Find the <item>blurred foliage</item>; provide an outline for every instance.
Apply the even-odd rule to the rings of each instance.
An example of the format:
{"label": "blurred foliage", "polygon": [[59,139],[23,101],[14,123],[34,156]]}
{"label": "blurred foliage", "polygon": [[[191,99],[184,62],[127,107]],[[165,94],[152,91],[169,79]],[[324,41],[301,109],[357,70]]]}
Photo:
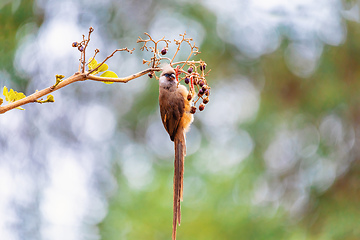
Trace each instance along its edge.
{"label": "blurred foliage", "polygon": [[16,72],[13,64],[15,56],[15,52],[17,49],[18,45],[24,36],[24,33],[18,30],[26,24],[33,22],[37,25],[41,25],[42,19],[38,14],[36,18],[33,11],[34,4],[32,0],[29,1],[11,1],[0,4],[0,33],[1,31],[0,40],[0,59],[1,65],[0,70],[5,70],[11,77],[11,81],[16,84],[16,86],[21,88],[21,90],[25,89],[26,83],[24,76],[20,76]]}
{"label": "blurred foliage", "polygon": [[[214,146],[202,121],[195,120],[194,125],[201,134],[201,145],[197,152],[186,156],[184,198],[182,206],[182,222],[176,239],[254,239],[258,240],[285,239],[293,240],[314,239],[338,239],[345,240],[360,239],[359,220],[360,183],[359,146],[360,97],[359,93],[360,63],[359,22],[346,21],[347,39],[341,46],[325,46],[315,74],[307,78],[298,77],[289,70],[284,56],[290,40],[285,39],[277,50],[258,59],[250,59],[229,42],[222,41],[215,28],[217,16],[205,6],[195,3],[180,1],[159,1],[146,8],[141,1],[133,1],[122,8],[113,0],[110,10],[94,8],[102,16],[107,16],[107,22],[102,23],[114,39],[126,42],[130,40],[124,36],[135,36],[151,27],[151,20],[158,14],[172,10],[200,24],[204,30],[203,42],[200,47],[201,56],[212,70],[208,80],[214,93],[229,84],[229,79],[236,81],[238,76],[246,76],[260,91],[260,106],[255,120],[237,123],[235,131],[243,130],[249,133],[254,143],[254,148],[249,156],[225,171],[208,171],[208,167],[198,167],[203,163],[211,162],[217,151],[221,153],[219,162],[225,161],[230,154],[237,154],[238,145],[231,149],[232,139],[227,139],[223,144]],[[172,222],[172,185],[173,173],[172,158],[154,155],[149,148],[147,138],[147,130],[152,120],[158,118],[158,86],[156,81],[148,80],[143,91],[135,94],[130,110],[124,115],[117,118],[117,130],[111,146],[112,170],[118,185],[116,190],[108,196],[108,212],[105,218],[98,226],[103,240],[128,239],[170,239]],[[30,21],[41,25],[42,16],[34,17],[32,1],[20,1],[20,5],[14,11],[11,2],[0,8],[0,47],[0,70],[6,70],[11,76],[11,81],[19,86],[19,92],[26,86],[25,77],[18,75],[13,65],[14,55],[22,36],[17,37],[19,28]],[[319,139],[318,147],[313,157],[299,156],[293,166],[281,171],[273,170],[265,160],[270,145],[279,137],[287,134],[296,138],[307,126]],[[144,188],[133,188],[122,163],[135,160],[122,153],[128,150],[126,144],[132,145],[135,156],[144,158],[152,164],[151,173],[152,177]],[[336,165],[335,178],[325,188],[322,184],[306,183],[319,174],[315,165],[319,162]],[[282,195],[274,200],[259,202],[254,200],[257,191],[264,194],[275,193],[279,187]],[[330,131],[325,122],[330,115],[332,121],[341,124],[340,140]],[[117,101],[120,94],[115,90],[110,95],[108,87],[102,94],[103,98],[114,101],[114,109],[122,107]],[[300,195],[306,199],[304,204],[297,208],[296,203]],[[132,143],[115,141],[121,140],[122,134],[126,134]],[[134,81],[118,88],[136,87],[138,83]],[[79,87],[77,94],[79,98],[88,96]],[[343,148],[341,144],[353,141],[353,147]],[[66,132],[69,128],[63,130],[65,138],[77,139]],[[237,102],[229,102],[231,109],[239,107]],[[111,144],[94,145],[93,149]],[[301,142],[288,137],[288,141]],[[264,183],[265,189],[258,188]],[[343,2],[352,5],[353,1]],[[103,159],[97,159],[100,165]],[[344,170],[338,170],[343,164]]]}
{"label": "blurred foliage", "polygon": [[[294,128],[310,123],[318,128],[323,118],[331,113],[339,117],[344,124],[356,127],[358,123],[359,81],[360,73],[357,69],[359,62],[358,23],[347,21],[347,41],[339,47],[325,46],[317,71],[309,78],[301,78],[294,75],[287,66],[284,55],[288,42],[284,41],[279,49],[256,60],[249,60],[230,44],[220,40],[214,27],[216,19],[212,12],[200,5],[179,3],[176,7],[185,17],[193,19],[201,24],[205,29],[205,37],[200,49],[213,71],[209,82],[226,84],[225,79],[236,74],[250,76],[256,85],[261,85],[262,79],[266,79],[261,95],[261,103],[257,118],[254,122],[238,125],[248,131],[255,142],[256,148],[252,155],[242,162],[243,167],[235,167],[235,174],[224,175],[203,172],[199,173],[192,163],[196,159],[210,156],[211,152],[201,151],[186,158],[185,179],[190,178],[192,182],[185,183],[185,195],[182,207],[182,224],[178,231],[178,239],[288,239],[292,240],[307,239],[360,239],[360,231],[356,230],[360,217],[360,211],[357,207],[359,195],[358,161],[357,156],[351,164],[351,170],[342,175],[326,192],[311,188],[309,202],[297,214],[291,214],[280,205],[286,198],[286,194],[275,203],[255,205],[252,202],[254,187],[260,176],[269,175],[263,160],[263,154],[282,124],[289,124]],[[110,200],[109,214],[100,225],[103,239],[168,239],[171,223],[171,191],[172,173],[167,170],[172,168],[170,162],[167,168],[155,165],[154,179],[146,190],[134,191],[127,186],[126,179],[122,177],[121,170],[116,173],[119,190]],[[156,83],[152,83],[148,91],[141,96],[128,117],[137,115],[139,119],[154,113],[157,88]],[[322,143],[318,151],[321,156],[326,157],[332,152]],[[208,142],[204,139],[200,148],[209,150]],[[295,173],[290,172],[280,175],[281,179]],[[141,107],[141,113],[134,113]],[[346,155],[354,155],[351,150]],[[194,190],[186,190],[192,185]],[[145,136],[139,136],[138,142]],[[201,185],[197,190],[196,183]],[[300,115],[301,120],[296,122]]]}

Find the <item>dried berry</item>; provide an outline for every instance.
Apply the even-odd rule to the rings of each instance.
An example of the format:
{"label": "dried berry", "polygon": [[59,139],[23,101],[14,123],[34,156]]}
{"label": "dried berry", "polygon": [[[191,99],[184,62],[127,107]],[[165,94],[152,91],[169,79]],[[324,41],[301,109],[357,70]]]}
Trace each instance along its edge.
{"label": "dried berry", "polygon": [[192,97],[193,96],[189,93],[187,96],[187,100],[190,101],[191,101]]}
{"label": "dried berry", "polygon": [[194,106],[192,106],[190,112],[192,114],[194,114],[196,111],[196,107]]}
{"label": "dried berry", "polygon": [[187,72],[191,74],[193,71],[193,67],[189,67],[187,71],[189,71]]}
{"label": "dried berry", "polygon": [[186,76],[184,80],[185,84],[189,84],[190,83],[190,79],[187,77]]}
{"label": "dried berry", "polygon": [[205,83],[203,83],[205,82],[201,80],[200,82],[199,80],[199,86],[202,87],[203,87]]}
{"label": "dried berry", "polygon": [[199,110],[202,111],[204,110],[205,106],[204,104],[200,104],[199,106]]}
{"label": "dried berry", "polygon": [[78,46],[78,42],[73,42],[72,45],[72,47],[77,47]]}
{"label": "dried berry", "polygon": [[164,55],[167,53],[167,49],[165,47],[161,50],[161,54]]}
{"label": "dried berry", "polygon": [[207,97],[206,96],[203,100],[203,103],[206,104],[209,102],[209,98]]}
{"label": "dried berry", "polygon": [[205,93],[206,96],[209,96],[210,94],[210,90],[208,89]]}

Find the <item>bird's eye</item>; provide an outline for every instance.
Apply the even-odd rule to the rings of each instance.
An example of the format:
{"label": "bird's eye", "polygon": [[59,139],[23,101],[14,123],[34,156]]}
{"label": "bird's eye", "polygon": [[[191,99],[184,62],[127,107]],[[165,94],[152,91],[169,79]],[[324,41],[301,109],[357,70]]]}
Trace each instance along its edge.
{"label": "bird's eye", "polygon": [[165,73],[164,76],[169,80],[175,79],[175,74],[171,73],[173,74]]}

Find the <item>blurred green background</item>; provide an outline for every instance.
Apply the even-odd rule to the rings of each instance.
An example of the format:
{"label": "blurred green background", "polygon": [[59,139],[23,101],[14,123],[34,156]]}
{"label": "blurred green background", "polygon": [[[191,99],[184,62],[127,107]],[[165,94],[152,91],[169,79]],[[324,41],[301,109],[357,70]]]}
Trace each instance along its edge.
{"label": "blurred green background", "polygon": [[[188,152],[185,163],[184,197],[181,225],[178,229],[177,239],[285,239],[294,240],[317,239],[360,240],[360,185],[359,144],[360,98],[359,94],[360,62],[359,1],[288,1],[284,0],[212,1],[163,0],[143,1],[88,0],[70,1],[40,0],[36,1],[2,0],[0,7],[0,87],[6,86],[27,94],[54,84],[56,74],[70,76],[77,70],[79,54],[70,44],[80,40],[90,26],[95,28],[90,45],[90,49],[100,48],[99,59],[122,47],[137,48],[134,54],[119,53],[107,63],[120,76],[127,76],[146,68],[141,61],[150,54],[140,52],[136,40],[146,32],[159,39],[164,36],[172,40],[185,31],[198,45],[202,53],[194,58],[205,60],[212,71],[207,80],[212,89],[210,101],[203,112],[197,113],[187,140]],[[162,126],[159,114],[157,82],[144,76],[128,83],[107,85],[95,82],[75,83],[54,93],[55,104],[26,104],[25,111],[13,110],[0,116],[0,239],[170,239],[172,222],[173,146]],[[183,48],[178,60],[188,55],[188,49]],[[169,55],[177,48],[172,44]]]}

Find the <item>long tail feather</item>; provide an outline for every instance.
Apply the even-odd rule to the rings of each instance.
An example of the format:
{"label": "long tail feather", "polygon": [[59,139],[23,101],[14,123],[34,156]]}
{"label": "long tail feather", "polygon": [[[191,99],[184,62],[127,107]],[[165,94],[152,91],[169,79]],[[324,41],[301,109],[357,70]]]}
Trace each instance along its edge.
{"label": "long tail feather", "polygon": [[180,202],[182,201],[183,195],[183,187],[184,165],[184,160],[186,149],[185,141],[185,137],[183,131],[179,131],[179,134],[175,137],[174,142],[175,151],[174,172],[174,191],[173,214],[173,227],[172,240],[176,240],[176,232],[177,224],[181,225],[180,224],[181,220],[181,215]]}

